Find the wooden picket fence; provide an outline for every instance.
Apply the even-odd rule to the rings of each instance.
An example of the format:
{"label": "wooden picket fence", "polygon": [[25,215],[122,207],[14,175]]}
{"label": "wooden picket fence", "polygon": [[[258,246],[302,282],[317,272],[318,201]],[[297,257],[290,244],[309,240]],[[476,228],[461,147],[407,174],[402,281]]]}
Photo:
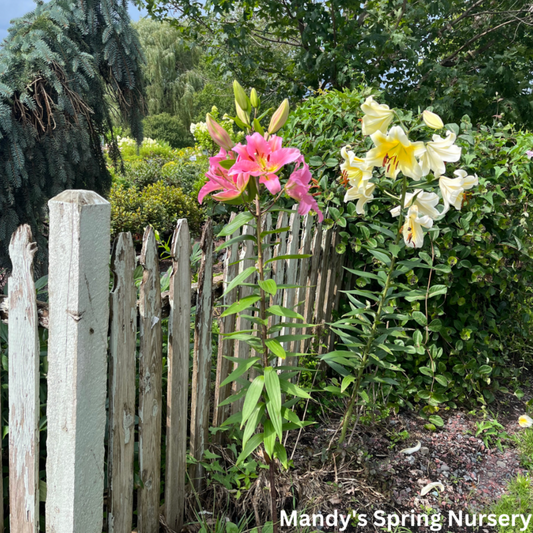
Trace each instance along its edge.
{"label": "wooden picket fence", "polygon": [[[219,337],[215,381],[212,385],[212,322],[214,314],[213,287],[213,238],[211,221],[205,225],[201,241],[201,258],[196,294],[189,442],[187,446],[191,305],[190,237],[186,219],[178,221],[172,240],[172,268],[168,293],[161,294],[158,249],[152,228],[145,231],[139,262],[144,272],[138,289],[134,277],[137,261],[131,234],[121,233],[115,241],[111,258],[113,278],[111,292],[109,269],[110,204],[93,192],[68,190],[50,200],[48,307],[37,301],[33,275],[33,259],[36,249],[29,226],[20,226],[11,239],[10,254],[13,266],[7,301],[0,304],[0,316],[9,323],[9,497],[11,533],[33,533],[39,530],[40,487],[46,486],[46,530],[51,533],[100,533],[105,526],[110,533],[131,533],[135,513],[138,533],[157,533],[162,520],[168,530],[179,532],[183,524],[187,473],[195,489],[201,489],[204,473],[200,463],[192,464],[187,472],[186,451],[200,461],[208,445],[208,427],[221,425],[240,404],[220,405],[232,392],[230,385],[219,387],[233,368],[224,355],[251,357],[249,344]],[[339,232],[316,225],[316,217],[302,217],[294,210],[289,214],[280,211],[275,225],[282,233],[269,235],[273,240],[265,250],[267,258],[285,255],[310,254],[309,258],[271,262],[276,283],[287,287],[277,292],[273,303],[296,309],[308,323],[325,324],[338,306],[343,284],[348,282],[343,267],[344,257],[334,252]],[[39,325],[48,327],[46,485],[39,482]],[[241,240],[226,248],[222,285],[226,286],[240,272],[254,264],[252,240]],[[220,319],[220,333],[252,327],[249,322],[231,315]],[[228,305],[250,294],[251,287],[242,286],[225,295],[221,304]],[[286,350],[295,354],[312,350],[309,340],[286,342]],[[168,353],[163,354],[162,319],[168,316]],[[134,465],[136,441],[140,483],[134,488]],[[332,335],[322,337],[319,352],[333,347]],[[167,355],[168,381],[163,392],[163,355]],[[246,225],[227,240],[252,231]],[[263,230],[272,230],[272,217],[267,215]],[[166,451],[163,474],[161,468],[162,448]],[[214,408],[209,409],[214,388]],[[280,333],[291,334],[289,325]],[[162,485],[164,505],[160,507]],[[108,523],[102,523],[105,509]]]}

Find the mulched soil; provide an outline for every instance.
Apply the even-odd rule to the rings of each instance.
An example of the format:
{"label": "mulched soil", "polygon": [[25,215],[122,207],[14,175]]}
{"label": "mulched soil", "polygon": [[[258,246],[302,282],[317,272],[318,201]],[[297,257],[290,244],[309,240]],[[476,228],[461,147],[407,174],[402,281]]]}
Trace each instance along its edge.
{"label": "mulched soil", "polygon": [[[477,414],[459,410],[438,412],[445,422],[443,427],[433,432],[423,428],[428,421],[412,412],[404,412],[374,426],[360,424],[355,431],[352,441],[341,449],[334,449],[338,421],[310,427],[301,436],[294,455],[294,467],[280,492],[285,498],[285,507],[289,512],[293,508],[295,488],[299,498],[298,509],[310,514],[315,513],[327,514],[336,511],[345,515],[353,510],[372,516],[376,510],[399,514],[426,513],[430,509],[447,517],[449,511],[468,513],[483,512],[504,494],[509,481],[525,471],[520,465],[517,451],[510,440],[505,441],[503,451],[495,447],[487,448],[482,439],[475,436],[477,429],[476,422],[482,420],[478,410]],[[516,420],[525,411],[525,402],[531,395],[527,394],[521,401],[511,395],[501,396],[491,411],[510,436],[520,430]],[[434,489],[422,497],[421,489],[431,482],[442,482],[445,491]],[[347,531],[383,531],[369,523],[365,528],[348,526]],[[443,527],[442,531],[466,532],[474,529],[455,526]],[[410,456],[399,451],[415,446],[420,441],[421,449]],[[405,440],[397,441],[398,435],[405,430],[410,436]],[[430,531],[426,527],[408,527],[413,531]],[[290,450],[294,445],[294,438],[287,444]],[[324,531],[335,531],[335,528],[323,527]],[[484,527],[479,532],[492,530]]]}

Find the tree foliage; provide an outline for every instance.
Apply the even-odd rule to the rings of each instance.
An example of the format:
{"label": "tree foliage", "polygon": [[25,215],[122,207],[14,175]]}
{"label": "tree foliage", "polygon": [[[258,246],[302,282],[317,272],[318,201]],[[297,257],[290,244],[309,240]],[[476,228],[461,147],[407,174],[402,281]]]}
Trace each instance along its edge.
{"label": "tree foliage", "polygon": [[353,87],[362,82],[385,89],[389,103],[415,109],[421,100],[434,103],[436,109],[446,120],[458,122],[465,113],[475,120],[489,120],[492,115],[505,113],[507,120],[529,125],[533,124],[530,85],[532,80],[533,14],[526,2],[511,0],[454,0],[422,2],[411,0],[370,0],[363,2],[348,0],[265,0],[259,3],[255,0],[208,0],[204,2],[192,0],[137,0],[138,4],[147,7],[151,15],[163,19],[176,14],[178,18],[168,19],[184,32],[203,41],[224,68],[232,70],[243,83],[286,93],[305,95],[309,88],[330,87],[334,88]]}
{"label": "tree foliage", "polygon": [[[0,52],[0,243],[0,264],[8,265],[7,248],[10,237],[19,223],[30,223],[36,236],[43,260],[46,243],[42,235],[45,201],[67,188],[91,189],[103,193],[109,188],[111,179],[103,157],[102,140],[111,123],[111,101],[130,127],[133,135],[138,141],[142,141],[143,87],[140,66],[143,58],[136,33],[131,28],[125,0],[88,0],[84,2],[52,0],[46,4],[39,2],[34,10],[14,22]],[[117,158],[119,153],[115,140],[111,139],[111,155]]]}

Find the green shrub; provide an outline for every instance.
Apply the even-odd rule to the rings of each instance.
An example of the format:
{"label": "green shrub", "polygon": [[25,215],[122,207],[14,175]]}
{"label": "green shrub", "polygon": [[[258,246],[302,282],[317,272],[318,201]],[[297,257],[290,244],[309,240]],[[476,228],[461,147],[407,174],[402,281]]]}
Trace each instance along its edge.
{"label": "green shrub", "polygon": [[[378,352],[380,361],[371,366],[366,378],[366,387],[381,387],[383,401],[393,407],[420,402],[430,404],[429,411],[437,409],[440,404],[452,405],[469,400],[490,404],[496,391],[506,392],[510,385],[520,396],[518,358],[531,357],[531,307],[533,227],[527,208],[533,199],[531,183],[532,164],[524,152],[533,146],[533,135],[502,126],[474,128],[466,116],[461,125],[447,125],[458,133],[457,144],[464,148],[460,166],[470,174],[478,173],[480,185],[465,197],[465,209],[448,213],[439,230],[433,229],[421,250],[401,250],[399,260],[417,255],[421,265],[400,279],[407,297],[396,303],[400,307],[399,316],[388,324],[406,331],[406,339],[396,341],[404,348],[394,353]],[[302,149],[320,186],[319,204],[330,209],[330,219],[325,223],[341,225],[343,242],[336,247],[339,253],[349,253],[352,269],[376,273],[379,262],[370,252],[385,241],[394,221],[387,211],[394,205],[386,198],[377,198],[367,205],[365,216],[356,215],[354,204],[343,202],[346,189],[339,174],[340,148],[349,143],[358,156],[364,154],[372,145],[363,143],[359,121],[362,114],[359,106],[369,93],[362,89],[352,92],[325,92],[307,100],[292,115],[283,133],[287,143]],[[370,292],[382,290],[375,280],[356,276],[351,285]],[[419,298],[417,294],[426,294],[429,281],[431,286],[443,286],[442,291],[429,298]],[[457,166],[448,163],[446,175],[452,177]]]}
{"label": "green shrub", "polygon": [[194,138],[190,132],[179,117],[171,115],[168,113],[160,113],[162,114],[153,115],[146,117],[143,122],[144,131],[144,135],[153,139],[167,143],[171,147],[175,149],[194,146]]}
{"label": "green shrub", "polygon": [[181,218],[187,218],[191,232],[198,233],[202,219],[202,213],[196,200],[179,188],[167,185],[159,181],[142,189],[134,186],[129,187],[115,184],[110,191],[109,200],[111,204],[111,223],[113,235],[127,231],[131,232],[135,240],[140,240],[146,226],[151,225],[162,234],[169,234],[173,229],[177,220]]}
{"label": "green shrub", "polygon": [[175,152],[171,146],[166,141],[157,141],[149,137],[145,137],[140,147],[138,147],[136,141],[129,137],[120,137],[117,139],[122,158],[126,161],[136,159],[157,158],[169,160],[175,157]]}

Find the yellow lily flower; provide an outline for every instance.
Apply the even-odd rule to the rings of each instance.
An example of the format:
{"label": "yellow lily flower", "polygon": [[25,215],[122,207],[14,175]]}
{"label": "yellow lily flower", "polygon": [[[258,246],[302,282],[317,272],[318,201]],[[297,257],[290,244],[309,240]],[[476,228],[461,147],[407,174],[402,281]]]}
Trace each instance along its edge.
{"label": "yellow lily flower", "polygon": [[[407,193],[405,197],[404,207],[409,207],[413,204],[418,207],[419,214],[428,216],[432,219],[435,219],[439,217],[441,213],[435,207],[439,202],[440,200],[437,194],[429,192],[425,192],[420,189],[415,189],[413,193]],[[400,213],[400,205],[390,210],[391,215],[396,218]]]}
{"label": "yellow lily flower", "polygon": [[444,215],[449,209],[452,204],[457,210],[461,210],[464,198],[463,191],[470,189],[478,184],[478,177],[475,175],[467,175],[466,171],[461,169],[454,172],[457,177],[455,178],[448,178],[444,176],[440,176],[439,180],[439,184],[445,208],[441,215]]}
{"label": "yellow lily flower", "polygon": [[360,187],[352,186],[346,193],[344,199],[345,202],[356,200],[358,200],[356,207],[356,212],[359,214],[363,214],[365,205],[374,198],[373,193],[375,188],[375,184],[370,183],[364,179]]}
{"label": "yellow lily flower", "polygon": [[341,155],[345,161],[340,166],[343,176],[346,176],[351,186],[359,188],[363,183],[363,181],[369,181],[372,177],[372,166],[368,166],[366,161],[356,156],[353,151],[347,150],[348,146],[341,149]]}
{"label": "yellow lily flower", "polygon": [[522,427],[531,427],[533,424],[533,419],[527,415],[525,414],[519,417],[519,425]]}
{"label": "yellow lily flower", "polygon": [[371,135],[377,131],[386,132],[388,127],[393,119],[394,112],[385,104],[380,104],[373,100],[373,96],[369,96],[361,106],[361,108],[365,114],[362,120],[362,131],[363,135]]}
{"label": "yellow lily flower", "polygon": [[409,209],[402,231],[403,233],[404,241],[407,247],[415,248],[419,248],[423,247],[424,235],[423,227],[430,228],[433,226],[433,221],[430,217],[426,215],[419,217],[418,205],[412,205]]}
{"label": "yellow lily flower", "polygon": [[424,142],[410,142],[403,129],[399,126],[393,126],[386,135],[379,131],[370,136],[376,147],[372,149],[367,153],[366,159],[368,166],[380,166],[386,168],[386,176],[391,177],[395,179],[400,171],[406,176],[412,177],[413,179],[418,180],[422,177],[422,169],[416,158],[420,156],[424,153]]}
{"label": "yellow lily flower", "polygon": [[438,135],[433,135],[433,140],[425,144],[425,152],[420,159],[420,163],[422,167],[422,173],[425,177],[432,170],[437,178],[445,172],[445,162],[454,162],[458,161],[461,155],[461,148],[454,144],[456,137],[455,133],[448,131],[445,139]]}
{"label": "yellow lily flower", "polygon": [[436,114],[428,110],[425,110],[422,115],[424,121],[427,126],[435,130],[442,129],[444,126],[442,119]]}

